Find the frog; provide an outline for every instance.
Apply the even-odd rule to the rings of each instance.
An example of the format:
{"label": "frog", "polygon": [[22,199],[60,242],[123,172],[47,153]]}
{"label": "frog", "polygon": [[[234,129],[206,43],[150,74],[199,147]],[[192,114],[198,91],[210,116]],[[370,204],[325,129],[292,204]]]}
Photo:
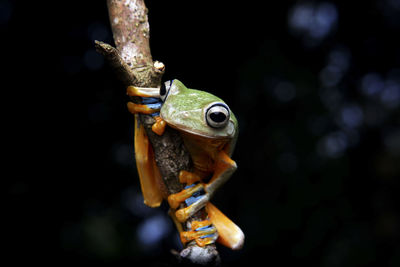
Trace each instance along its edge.
{"label": "frog", "polygon": [[[134,139],[136,163],[145,204],[151,207],[158,207],[165,198],[168,202],[171,210],[170,214],[179,230],[181,240],[183,244],[193,240],[201,247],[217,242],[234,250],[242,248],[244,241],[244,234],[242,230],[216,207],[210,201],[220,187],[230,178],[237,168],[236,162],[231,159],[238,137],[238,121],[229,107],[223,100],[212,94],[201,90],[187,88],[181,81],[175,79],[164,82],[160,87],[152,88],[128,86],[127,95],[131,97],[141,97],[142,104],[127,102],[128,109],[135,117],[135,135]],[[151,131],[162,136],[167,126],[179,131],[194,167],[190,171],[182,169],[179,173],[179,182],[185,185],[184,189],[178,193],[167,195],[163,194],[161,189],[162,179],[154,158],[154,153],[143,125],[139,122],[138,114],[149,114],[155,119]],[[190,217],[204,207],[208,217],[202,221],[192,221],[187,231],[183,231],[182,224],[187,222]]]}

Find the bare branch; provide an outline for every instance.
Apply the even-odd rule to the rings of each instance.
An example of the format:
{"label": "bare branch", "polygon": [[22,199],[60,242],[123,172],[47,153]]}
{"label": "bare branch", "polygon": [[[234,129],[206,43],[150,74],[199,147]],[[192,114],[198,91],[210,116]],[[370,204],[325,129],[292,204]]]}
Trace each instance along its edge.
{"label": "bare branch", "polygon": [[110,45],[96,40],[95,43],[95,47],[97,51],[105,57],[112,67],[121,81],[126,85],[132,84],[136,84],[137,82],[136,78],[133,74],[130,68],[121,57],[118,50]]}

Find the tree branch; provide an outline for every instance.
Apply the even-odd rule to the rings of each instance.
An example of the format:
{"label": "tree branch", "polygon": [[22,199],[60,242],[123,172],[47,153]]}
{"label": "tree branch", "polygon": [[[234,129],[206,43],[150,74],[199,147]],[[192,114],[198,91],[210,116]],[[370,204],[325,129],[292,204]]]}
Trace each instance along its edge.
{"label": "tree branch", "polygon": [[[96,50],[103,55],[110,63],[119,78],[125,86],[132,85],[143,87],[156,87],[160,86],[165,67],[162,63],[157,61],[153,62],[150,50],[149,41],[150,32],[147,14],[148,11],[143,0],[126,0],[122,1],[114,0],[107,0],[108,10],[116,48],[108,44],[99,41],[95,41]],[[169,127],[162,136],[156,135],[151,129],[154,120],[151,116],[140,114],[140,120],[144,125],[149,139],[153,147],[155,154],[156,162],[160,170],[164,183],[163,193],[165,197],[171,194],[176,193],[182,190],[183,186],[179,181],[178,175],[181,170],[191,170],[191,164],[190,156],[183,144],[183,142],[179,132]],[[207,265],[215,265],[219,263],[219,255],[214,244],[199,248],[194,241],[187,244],[186,248],[181,251],[180,256],[183,259],[192,263]],[[206,213],[201,210],[190,218],[188,222],[194,220],[205,219]],[[188,224],[183,224],[183,229],[188,229]],[[141,101],[138,99],[131,99],[135,102]]]}

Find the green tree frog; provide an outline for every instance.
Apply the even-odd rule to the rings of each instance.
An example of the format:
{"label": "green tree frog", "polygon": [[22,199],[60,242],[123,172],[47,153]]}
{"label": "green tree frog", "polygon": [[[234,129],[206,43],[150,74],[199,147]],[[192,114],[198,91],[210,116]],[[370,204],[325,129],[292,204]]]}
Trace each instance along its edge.
{"label": "green tree frog", "polygon": [[[227,181],[236,169],[237,165],[231,158],[238,135],[238,122],[226,103],[219,98],[207,92],[188,88],[176,79],[164,83],[160,88],[144,88],[129,86],[126,93],[130,96],[138,96],[142,98],[142,104],[128,103],[128,110],[135,115],[135,151],[142,192],[146,204],[152,207],[158,207],[164,198],[160,188],[162,179],[154,159],[154,154],[143,127],[138,121],[137,113],[150,114],[156,119],[152,130],[159,135],[163,134],[165,127],[169,126],[179,131],[193,162],[193,168],[190,172],[183,169],[179,174],[179,181],[186,185],[184,190],[166,197],[170,207],[174,210],[172,218],[177,222],[184,223],[193,215],[204,207],[208,215],[206,220],[192,222],[189,231],[181,230],[180,236],[183,243],[193,240],[201,247],[216,241],[232,249],[239,249],[243,246],[244,235],[240,228],[229,219],[217,208],[209,202],[219,187]],[[185,203],[186,207],[178,209],[181,203]]]}

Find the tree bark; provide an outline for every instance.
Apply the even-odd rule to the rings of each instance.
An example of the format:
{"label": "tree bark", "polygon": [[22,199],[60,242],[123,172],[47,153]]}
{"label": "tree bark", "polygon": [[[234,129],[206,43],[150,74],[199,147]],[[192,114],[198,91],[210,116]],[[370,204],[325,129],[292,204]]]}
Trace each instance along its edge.
{"label": "tree bark", "polygon": [[[111,65],[119,78],[125,86],[133,85],[140,87],[159,87],[165,68],[164,64],[157,61],[153,62],[150,50],[149,41],[150,31],[147,14],[148,11],[143,0],[107,0],[108,10],[116,48],[108,44],[99,41],[95,41],[95,46],[98,52],[104,55]],[[154,119],[148,115],[140,114],[140,120],[145,127],[149,140],[153,147],[155,154],[155,158],[164,182],[164,186],[163,190],[165,195],[176,193],[182,190],[183,186],[179,181],[178,175],[181,170],[191,170],[191,164],[190,156],[184,146],[179,132],[167,126],[165,133],[161,136],[156,135],[151,129]],[[197,264],[208,265],[215,265],[219,263],[219,255],[214,244],[199,248],[193,240],[179,254],[182,260]],[[189,222],[194,219],[205,219],[206,213],[201,210],[190,219]],[[136,98],[131,100],[138,103],[141,98]],[[183,229],[188,229],[188,224],[183,224]]]}

